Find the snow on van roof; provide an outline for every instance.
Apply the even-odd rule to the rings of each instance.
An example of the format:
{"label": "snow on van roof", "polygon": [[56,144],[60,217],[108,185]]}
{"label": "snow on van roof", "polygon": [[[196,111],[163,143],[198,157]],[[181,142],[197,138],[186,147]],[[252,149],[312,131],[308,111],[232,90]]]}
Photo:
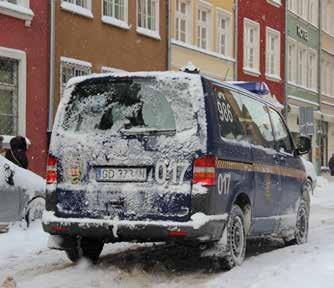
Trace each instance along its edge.
{"label": "snow on van roof", "polygon": [[170,78],[175,77],[180,77],[185,78],[183,77],[192,78],[197,78],[201,77],[200,75],[196,74],[190,74],[190,73],[175,71],[177,72],[171,71],[142,71],[140,72],[116,72],[100,73],[96,73],[84,76],[74,77],[69,80],[67,84],[67,88],[68,87],[84,82],[86,80],[102,78],[110,76],[113,77],[163,77],[161,78],[168,77]]}

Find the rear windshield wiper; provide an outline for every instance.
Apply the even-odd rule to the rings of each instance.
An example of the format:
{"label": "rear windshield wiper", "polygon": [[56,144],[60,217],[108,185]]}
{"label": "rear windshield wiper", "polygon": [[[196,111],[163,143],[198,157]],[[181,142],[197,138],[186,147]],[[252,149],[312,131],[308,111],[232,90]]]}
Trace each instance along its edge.
{"label": "rear windshield wiper", "polygon": [[132,128],[128,129],[121,129],[120,132],[123,135],[127,135],[125,136],[132,135],[159,135],[172,134],[174,135],[176,131],[176,129],[166,129],[148,128]]}

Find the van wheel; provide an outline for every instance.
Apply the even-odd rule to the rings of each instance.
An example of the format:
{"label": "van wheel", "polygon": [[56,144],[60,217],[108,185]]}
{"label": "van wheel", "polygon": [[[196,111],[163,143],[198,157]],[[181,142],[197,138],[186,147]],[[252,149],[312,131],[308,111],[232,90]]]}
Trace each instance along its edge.
{"label": "van wheel", "polygon": [[104,243],[103,241],[95,239],[87,238],[82,238],[84,239],[79,239],[77,242],[77,246],[66,250],[65,252],[67,256],[71,261],[75,263],[79,261],[79,260],[83,258],[87,258],[89,260],[93,263],[96,264],[101,253],[103,249]]}
{"label": "van wheel", "polygon": [[296,224],[294,234],[294,238],[288,241],[284,241],[286,245],[299,245],[307,242],[308,237],[309,223],[309,208],[308,210],[309,204],[308,206],[305,200],[301,200],[301,201],[298,208],[296,216]]}
{"label": "van wheel", "polygon": [[233,205],[229,218],[226,229],[227,229],[227,251],[228,255],[223,258],[222,264],[225,269],[229,270],[233,268],[234,266],[242,264],[245,258],[246,246],[246,236],[245,221],[243,212],[238,205]]}

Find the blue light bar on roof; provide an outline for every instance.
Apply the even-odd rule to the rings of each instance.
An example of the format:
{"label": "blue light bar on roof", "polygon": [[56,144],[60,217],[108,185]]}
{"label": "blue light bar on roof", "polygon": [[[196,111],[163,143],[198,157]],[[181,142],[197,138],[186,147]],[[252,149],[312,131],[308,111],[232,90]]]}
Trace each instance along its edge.
{"label": "blue light bar on roof", "polygon": [[266,95],[270,94],[270,92],[269,88],[266,83],[262,82],[234,82],[233,85],[235,85],[249,91],[254,93],[258,95]]}

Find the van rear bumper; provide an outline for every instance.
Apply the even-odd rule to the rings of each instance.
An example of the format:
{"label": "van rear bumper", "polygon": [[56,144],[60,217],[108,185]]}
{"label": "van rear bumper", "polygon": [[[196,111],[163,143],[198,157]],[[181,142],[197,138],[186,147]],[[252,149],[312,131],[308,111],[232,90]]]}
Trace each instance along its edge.
{"label": "van rear bumper", "polygon": [[227,214],[219,215],[206,215],[202,213],[197,213],[192,216],[190,221],[186,222],[158,221],[132,221],[112,219],[111,220],[84,218],[62,218],[55,216],[54,212],[45,211],[43,215],[42,223],[44,231],[52,235],[58,235],[66,237],[73,237],[77,236],[103,239],[108,242],[118,242],[136,240],[142,242],[166,241],[176,239],[187,241],[209,242],[218,240],[221,236],[227,220]]}

